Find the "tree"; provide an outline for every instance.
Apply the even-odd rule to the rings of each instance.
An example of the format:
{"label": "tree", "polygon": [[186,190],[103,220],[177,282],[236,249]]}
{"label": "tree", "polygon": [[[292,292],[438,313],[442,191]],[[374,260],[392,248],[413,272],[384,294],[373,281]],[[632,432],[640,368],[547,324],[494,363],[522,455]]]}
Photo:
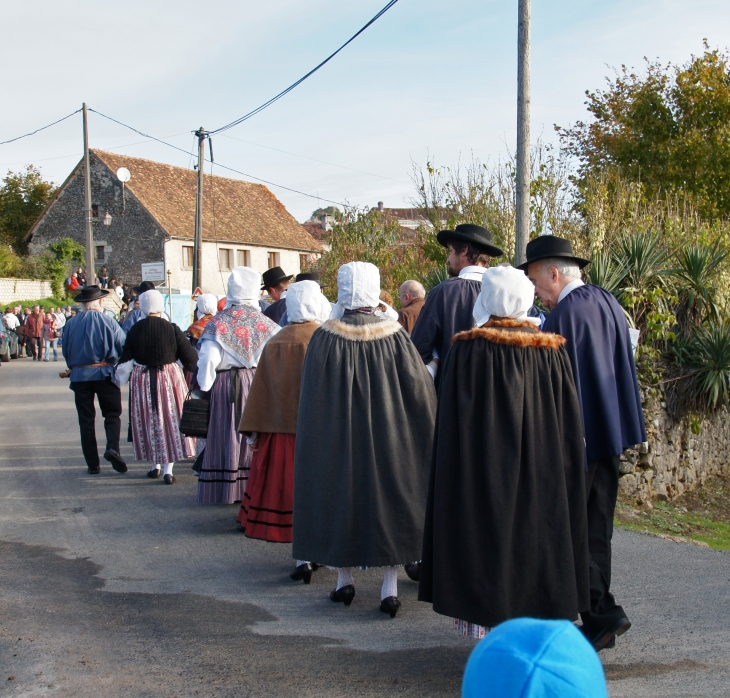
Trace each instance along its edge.
{"label": "tree", "polygon": [[44,180],[39,169],[32,165],[28,165],[25,172],[14,173],[9,170],[0,189],[0,242],[9,245],[16,251],[25,252],[27,247],[23,239],[55,191],[56,187],[53,183]]}
{"label": "tree", "polygon": [[570,128],[556,127],[565,151],[579,160],[577,183],[583,193],[596,178],[621,178],[629,182],[639,183],[647,200],[664,195],[682,195],[701,216],[711,219],[730,216],[730,54],[710,49],[705,41],[703,55],[691,58],[687,64],[678,66],[647,62],[645,74],[639,75],[623,66],[613,79],[607,79],[607,90],[587,91],[587,108],[593,119],[588,122],[579,121]]}
{"label": "tree", "polygon": [[340,220],[342,216],[342,213],[338,207],[334,206],[330,206],[325,208],[319,208],[313,211],[311,217],[312,220],[318,219],[325,215],[333,216],[335,220]]}

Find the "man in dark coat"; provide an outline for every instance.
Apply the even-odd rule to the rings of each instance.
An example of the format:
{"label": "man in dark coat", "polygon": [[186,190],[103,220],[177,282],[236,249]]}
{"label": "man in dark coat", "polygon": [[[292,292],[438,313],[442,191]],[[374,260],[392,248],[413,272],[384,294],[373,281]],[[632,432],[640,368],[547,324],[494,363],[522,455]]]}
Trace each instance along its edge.
{"label": "man in dark coat", "polygon": [[397,597],[397,567],[420,558],[436,400],[434,386],[416,350],[400,324],[373,313],[380,302],[380,276],[377,267],[369,263],[355,262],[341,266],[338,275],[338,301],[331,319],[313,333],[304,362],[296,436],[292,556],[298,560],[312,560],[338,569],[338,583],[329,598],[349,606],[355,594],[352,567],[373,566],[385,568],[380,610],[394,618],[401,604]]}
{"label": "man in dark coat", "polygon": [[432,376],[436,377],[439,361],[443,362],[451,346],[452,337],[457,333],[473,327],[472,311],[481,287],[481,277],[491,258],[502,256],[504,251],[492,244],[492,233],[485,228],[471,224],[460,224],[453,230],[441,230],[436,237],[440,244],[450,250],[447,260],[448,272],[451,278],[441,283],[430,292],[412,334],[412,340]]}
{"label": "man in dark coat", "polygon": [[262,276],[262,290],[265,290],[270,296],[275,301],[262,310],[263,314],[277,324],[286,310],[285,296],[286,298],[286,291],[294,275],[286,275],[282,268],[277,266],[267,270]]}
{"label": "man in dark coat", "polygon": [[542,329],[564,336],[582,409],[587,462],[586,477],[590,559],[591,611],[582,614],[583,632],[597,651],[614,645],[615,638],[630,628],[631,624],[621,606],[617,605],[609,590],[611,578],[611,541],[619,475],[619,459],[624,450],[647,440],[635,366],[626,317],[615,298],[600,287],[583,284],[579,270],[589,262],[574,256],[570,242],[553,236],[542,236],[527,244],[527,262],[521,266],[535,286],[537,294],[545,306],[552,309]]}
{"label": "man in dark coat", "polygon": [[493,267],[484,272],[481,292],[474,309],[477,328],[457,334],[442,369],[437,420],[420,577],[419,600],[431,602],[436,612],[458,619],[457,628],[464,635],[479,638],[490,628],[515,617],[574,620],[590,607],[584,471],[585,463],[579,403],[563,338],[536,330],[538,320],[527,315],[534,298],[534,289],[523,273],[511,267]]}

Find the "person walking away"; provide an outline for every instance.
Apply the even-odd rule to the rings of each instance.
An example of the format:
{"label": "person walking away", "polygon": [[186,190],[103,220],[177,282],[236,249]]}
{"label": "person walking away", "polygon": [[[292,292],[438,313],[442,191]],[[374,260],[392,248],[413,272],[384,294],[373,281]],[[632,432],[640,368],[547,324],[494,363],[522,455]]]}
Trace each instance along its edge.
{"label": "person walking away", "polygon": [[504,621],[519,617],[574,620],[590,607],[583,446],[580,406],[563,337],[538,331],[538,320],[527,315],[534,302],[534,288],[522,271],[506,266],[487,269],[482,278],[482,289],[473,310],[476,328],[458,334],[442,368],[437,419],[420,576],[419,599],[433,604],[433,611],[454,618],[456,631],[477,639]]}
{"label": "person walking away", "polygon": [[[289,324],[267,342],[263,350],[242,415],[239,430],[247,437],[253,452],[250,475],[237,520],[248,537],[272,542],[291,543],[294,481],[294,456],[302,370],[308,345],[312,335],[330,316],[331,306],[323,295],[317,282],[310,280],[295,283],[288,287],[286,302]],[[297,560],[296,567],[290,576],[295,581],[310,582],[313,567],[308,560]]]}
{"label": "person walking away", "polygon": [[258,362],[266,342],[281,329],[259,311],[258,300],[262,274],[248,267],[235,267],[228,280],[226,307],[208,322],[200,338],[197,379],[200,390],[211,391],[209,427],[206,446],[198,482],[197,503],[230,504],[242,501],[250,468],[251,450],[239,432],[238,428]]}
{"label": "person walking away", "polygon": [[26,325],[26,335],[28,346],[28,353],[33,356],[33,360],[42,361],[42,343],[43,323],[45,316],[41,314],[40,306],[35,305],[31,313],[27,316]]}
{"label": "person walking away", "polygon": [[411,336],[416,323],[425,303],[426,294],[424,286],[420,282],[413,280],[408,280],[402,283],[398,293],[401,305],[401,309],[398,313],[398,321],[405,329]]}
{"label": "person walking away", "polygon": [[285,297],[293,275],[286,275],[281,267],[274,267],[264,272],[262,278],[262,290],[265,290],[274,301],[262,311],[264,315],[277,324],[286,310]]}
{"label": "person walking away", "polygon": [[163,295],[154,289],[140,295],[140,305],[147,317],[134,325],[127,336],[117,369],[118,381],[130,384],[131,419],[135,460],[150,461],[153,465],[146,475],[151,478],[164,477],[164,482],[169,485],[175,482],[173,464],[195,454],[195,440],[184,436],[179,430],[182,408],[188,388],[179,361],[187,371],[195,371],[198,356],[179,327],[161,318],[164,307]]}
{"label": "person walking away", "polygon": [[42,339],[44,347],[44,356],[43,361],[46,362],[50,361],[50,350],[53,349],[54,357],[54,361],[58,361],[58,340],[60,336],[58,329],[59,324],[57,319],[53,313],[49,312],[45,316],[42,328]]}
{"label": "person walking away", "polygon": [[329,599],[350,606],[355,595],[352,567],[383,567],[380,610],[395,618],[401,604],[397,594],[398,566],[420,558],[436,402],[435,388],[414,345],[398,322],[374,315],[380,300],[380,276],[378,268],[369,263],[354,262],[341,266],[338,273],[338,302],[330,319],[312,334],[304,363],[296,434],[293,533],[292,556],[297,560],[312,560],[338,569],[338,582]]}
{"label": "person walking away", "polygon": [[[295,282],[308,281],[313,281],[317,283],[321,290],[323,287],[319,273],[315,271],[303,272],[296,275]],[[289,322],[287,313],[285,309],[278,322],[280,327],[285,327]]]}
{"label": "person walking away", "polygon": [[[144,312],[138,304],[139,296],[147,291],[156,289],[153,283],[148,281],[144,281],[139,286],[134,288],[134,291],[137,295],[137,300],[132,307],[134,308],[126,317],[122,325],[122,328],[127,334],[134,325],[146,317]],[[163,312],[161,317],[169,320],[168,316]]]}
{"label": "person walking away", "polygon": [[541,236],[527,244],[527,262],[520,267],[528,274],[542,303],[551,310],[544,324],[544,330],[562,335],[567,341],[566,345],[581,406],[587,462],[586,482],[590,564],[591,611],[581,614],[582,630],[597,651],[614,645],[615,639],[632,627],[629,618],[610,592],[613,520],[618,490],[620,456],[625,449],[647,440],[636,370],[626,317],[615,298],[598,286],[583,284],[579,271],[590,262],[573,255],[570,241],[552,236]]}
{"label": "person walking away", "polygon": [[101,472],[96,438],[94,397],[96,397],[103,416],[106,435],[106,448],[103,456],[118,473],[127,473],[127,466],[119,452],[122,407],[120,389],[113,381],[115,376],[114,367],[121,354],[125,340],[125,334],[116,321],[106,315],[103,311],[102,300],[109,292],[96,286],[88,286],[73,299],[85,309],[67,321],[64,334],[63,354],[70,372],[70,388],[74,391],[83,451],[89,473],[96,474]]}
{"label": "person walking away", "polygon": [[186,332],[190,340],[191,345],[196,348],[204,330],[211,318],[218,312],[217,303],[217,297],[213,294],[202,294],[196,298],[196,320],[188,328]]}
{"label": "person walking away", "polygon": [[481,289],[481,277],[491,258],[502,256],[504,252],[492,243],[492,232],[485,228],[471,224],[460,224],[453,230],[442,230],[437,235],[438,242],[449,250],[447,265],[450,278],[440,284],[430,292],[412,333],[413,342],[432,376],[437,379],[439,362],[444,361],[451,346],[452,337],[459,332],[471,329],[473,324],[472,310]]}

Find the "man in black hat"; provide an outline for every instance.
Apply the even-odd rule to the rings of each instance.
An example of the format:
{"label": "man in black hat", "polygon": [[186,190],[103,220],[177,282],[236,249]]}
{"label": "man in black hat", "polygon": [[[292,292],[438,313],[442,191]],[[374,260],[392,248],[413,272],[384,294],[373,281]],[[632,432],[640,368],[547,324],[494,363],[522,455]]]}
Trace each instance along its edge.
{"label": "man in black hat", "polygon": [[590,560],[591,611],[581,614],[583,632],[597,651],[613,646],[615,638],[630,628],[631,624],[621,606],[617,605],[609,590],[611,578],[611,544],[614,512],[618,490],[619,460],[624,450],[646,440],[646,433],[627,319],[614,296],[597,286],[583,284],[579,271],[590,262],[573,255],[570,241],[547,235],[536,238],[527,244],[527,261],[521,266],[535,286],[538,297],[551,311],[542,329],[564,336],[581,405],[587,462],[586,485]]}
{"label": "man in black hat", "polygon": [[439,361],[443,362],[451,345],[453,336],[459,332],[472,329],[474,322],[472,311],[481,289],[482,276],[492,257],[502,256],[504,252],[492,243],[492,232],[481,226],[470,224],[460,224],[453,230],[442,230],[437,235],[438,242],[449,250],[447,261],[448,271],[451,278],[441,283],[430,292],[412,332],[412,340],[433,377],[437,374]]}
{"label": "man in black hat", "polygon": [[268,292],[274,302],[261,312],[275,323],[279,322],[286,309],[285,299],[286,291],[294,275],[286,275],[282,268],[277,266],[267,270],[262,276],[262,289]]}
{"label": "man in black hat", "polygon": [[69,319],[65,325],[62,351],[69,370],[65,375],[70,375],[70,388],[74,391],[80,429],[82,449],[89,473],[96,474],[101,471],[95,431],[95,413],[94,398],[96,395],[103,416],[107,442],[104,457],[118,473],[127,472],[127,467],[119,452],[122,406],[120,389],[114,382],[114,366],[121,354],[126,337],[125,333],[115,321],[103,312],[102,299],[110,292],[93,285],[84,288],[74,300],[84,307],[84,311]]}

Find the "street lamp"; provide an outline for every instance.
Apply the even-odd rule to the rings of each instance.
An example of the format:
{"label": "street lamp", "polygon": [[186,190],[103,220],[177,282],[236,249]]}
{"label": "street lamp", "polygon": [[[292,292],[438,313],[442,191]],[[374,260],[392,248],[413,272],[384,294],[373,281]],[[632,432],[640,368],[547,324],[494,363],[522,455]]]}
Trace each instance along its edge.
{"label": "street lamp", "polygon": [[110,226],[112,222],[112,217],[109,211],[105,211],[105,214],[102,220],[103,225],[108,226]]}

